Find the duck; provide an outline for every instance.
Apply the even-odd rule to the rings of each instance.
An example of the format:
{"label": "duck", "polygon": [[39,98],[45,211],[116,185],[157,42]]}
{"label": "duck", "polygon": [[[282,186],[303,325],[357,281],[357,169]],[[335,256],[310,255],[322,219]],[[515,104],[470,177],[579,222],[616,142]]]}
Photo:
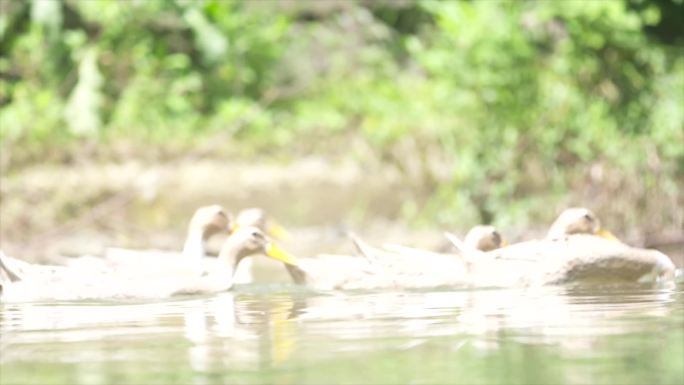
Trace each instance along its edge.
{"label": "duck", "polygon": [[33,264],[18,258],[12,257],[7,255],[0,249],[0,282],[5,281],[10,282],[19,280],[22,275],[29,274],[36,276],[40,275],[47,276],[57,273],[66,269],[66,267],[64,266],[39,264]]}
{"label": "duck", "polygon": [[491,225],[477,225],[470,229],[466,235],[464,241],[465,245],[471,249],[478,250],[482,252],[486,252],[494,250],[506,245],[507,245],[507,241],[503,238],[501,234],[497,229],[497,228]]}
{"label": "duck", "polygon": [[[353,289],[368,289],[396,287],[428,287],[461,285],[464,281],[463,277],[467,274],[468,264],[457,255],[441,253],[393,244],[384,244],[382,248],[374,248],[357,235],[350,232],[349,237],[357,251],[357,255],[338,255],[324,254],[309,258],[299,258],[297,266],[287,265],[285,267],[294,282],[324,290]],[[475,226],[467,234],[465,244],[461,242],[462,248],[469,252],[473,251],[479,253],[499,247],[506,243],[494,226]]]}
{"label": "duck", "polygon": [[452,258],[442,258],[437,254],[410,259],[403,255],[401,260],[394,256],[387,256],[376,249],[365,247],[363,253],[372,256],[379,271],[390,277],[389,285],[416,288],[440,286],[489,287],[520,287],[571,284],[656,283],[671,282],[675,276],[675,266],[668,256],[656,250],[636,248],[609,239],[583,234],[579,234],[559,239],[519,243],[483,253],[476,258],[465,261]]}
{"label": "duck", "polygon": [[[587,208],[581,207],[565,208],[552,223],[544,238],[525,241],[515,244],[513,250],[518,249],[533,250],[536,248],[542,249],[546,248],[549,244],[548,242],[561,241],[580,235],[580,239],[592,239],[592,237],[598,237],[619,243],[622,242],[610,232],[602,227],[600,221],[594,212]],[[536,258],[543,258],[544,253],[532,253],[523,259],[533,260]],[[447,236],[458,248],[459,246],[453,236]],[[505,253],[499,253],[499,258],[506,258],[507,252]],[[519,259],[523,257],[517,255],[515,257],[511,255],[511,258]],[[500,248],[493,248],[485,251],[492,251]],[[488,254],[491,256],[496,254]],[[532,257],[534,255],[538,257]]]}
{"label": "duck", "polygon": [[[467,245],[456,237],[452,238],[467,258],[461,259],[425,251],[410,253],[374,248],[358,237],[353,239],[359,253],[365,257],[368,265],[363,270],[369,273],[335,284],[340,287],[394,287],[417,288],[446,286],[491,287],[537,286],[567,284],[595,284],[654,282],[671,282],[675,275],[675,267],[670,258],[659,251],[632,247],[619,241],[607,231],[602,231],[597,217],[588,209],[571,209],[563,212],[551,227],[546,238],[509,245],[502,244],[488,251],[481,251],[472,241]],[[492,228],[479,228],[472,234],[493,234]],[[561,234],[557,228],[565,229]]]}
{"label": "duck", "polygon": [[573,234],[561,238],[522,242],[486,253],[486,263],[475,266],[477,270],[473,274],[473,279],[492,284],[499,282],[507,282],[511,284],[534,285],[577,284],[597,284],[659,282],[672,281],[675,275],[675,267],[671,259],[660,251],[633,247],[620,242],[589,234]]}
{"label": "duck", "polygon": [[237,214],[233,227],[233,231],[240,227],[251,226],[259,228],[270,236],[280,241],[289,241],[292,237],[288,230],[274,219],[273,217],[268,215],[264,209],[256,207],[249,208],[243,209]]}
{"label": "duck", "polygon": [[437,253],[425,250],[401,247],[391,250],[371,246],[357,235],[350,232],[348,235],[356,249],[356,255],[321,255],[310,258],[299,258],[298,266],[285,266],[294,282],[322,290],[343,290],[393,288],[409,287],[416,288],[460,285],[466,272],[466,264],[454,255]]}
{"label": "duck", "polygon": [[[251,208],[240,211],[236,219],[231,215],[220,205],[214,204],[201,207],[196,210],[188,223],[185,240],[181,252],[154,250],[137,250],[117,248],[108,248],[103,257],[80,257],[66,260],[68,266],[100,271],[148,276],[152,279],[156,275],[161,274],[159,269],[170,270],[191,270],[197,273],[212,269],[212,265],[216,264],[216,258],[209,258],[206,245],[209,240],[216,235],[229,234],[245,227],[256,227],[278,239],[286,239],[290,236],[287,230],[267,215],[263,209],[257,208]],[[239,265],[234,277],[234,283],[248,283],[253,281],[251,258],[244,258]]]}
{"label": "duck", "polygon": [[[601,227],[598,217],[590,210],[586,208],[577,207],[565,209],[550,226],[545,239],[550,240],[560,239],[572,235],[581,234],[598,236],[608,240],[619,241],[611,232]],[[471,257],[481,255],[485,252],[493,251],[505,246],[509,245],[494,226],[488,225],[479,225],[472,228],[467,234],[464,242],[452,233],[448,232],[444,233],[445,237],[460,251],[462,255]]]}
{"label": "duck", "polygon": [[[154,279],[132,275],[95,272],[86,273],[80,269],[72,269],[65,267],[49,275],[27,273],[23,275],[14,272],[15,280],[4,280],[0,283],[1,301],[8,302],[70,300],[92,300],[134,298],[163,298],[181,295],[209,294],[230,290],[233,286],[233,276],[240,261],[249,255],[262,254],[288,265],[297,266],[297,259],[283,250],[258,228],[250,226],[238,229],[227,238],[222,247],[218,257],[210,270],[198,275],[193,271],[177,271],[173,274],[160,274]],[[7,264],[6,257],[0,254],[0,267],[4,268]]]}
{"label": "duck", "polygon": [[470,229],[462,242],[455,234],[446,231],[444,235],[459,252],[463,260],[469,263],[472,258],[476,258],[486,252],[494,250],[502,247],[508,245],[508,243],[497,229],[497,228],[491,225],[477,225]]}
{"label": "duck", "polygon": [[[241,210],[238,214],[231,228],[231,231],[247,226],[253,226],[259,228],[277,240],[287,242],[292,238],[290,233],[272,217],[268,215],[263,208],[252,207]],[[235,284],[248,284],[254,282],[254,260],[251,258],[245,258],[240,264],[235,275]]]}
{"label": "duck", "polygon": [[497,282],[520,283],[527,285],[544,285],[574,283],[623,283],[671,281],[675,274],[675,266],[668,256],[656,250],[633,247],[622,242],[609,231],[601,227],[599,218],[590,210],[581,206],[564,210],[551,225],[545,238],[517,243],[483,253],[484,262],[477,266],[472,279],[493,284]]}
{"label": "duck", "polygon": [[6,256],[2,250],[0,250],[0,284],[4,282],[12,282],[20,280],[20,275],[13,266],[8,263],[10,261],[10,257]]}
{"label": "duck", "polygon": [[[477,225],[470,229],[467,233],[464,241],[462,241],[451,232],[444,232],[445,237],[464,255],[476,254],[480,252],[484,252],[493,250],[507,244],[496,227],[489,225]],[[416,248],[390,243],[385,243],[382,247],[386,250],[399,253],[434,253],[431,251],[423,250]]]}
{"label": "duck", "polygon": [[153,275],[159,273],[159,269],[191,270],[198,274],[202,272],[208,263],[206,244],[214,235],[229,234],[234,224],[233,218],[222,206],[214,204],[197,208],[187,226],[186,236],[181,252],[154,250],[137,250],[118,248],[108,248],[103,256],[86,256],[75,258],[70,258],[63,262],[69,267],[97,271],[105,273],[118,273],[148,275]]}
{"label": "duck", "polygon": [[373,248],[357,235],[351,232],[347,234],[356,249],[356,255],[332,254],[320,254],[314,257],[298,258],[298,265],[286,264],[285,267],[294,283],[311,287],[321,290],[342,290],[411,287],[426,287],[458,284],[465,273],[465,264],[456,256],[392,244],[386,245],[382,248]]}

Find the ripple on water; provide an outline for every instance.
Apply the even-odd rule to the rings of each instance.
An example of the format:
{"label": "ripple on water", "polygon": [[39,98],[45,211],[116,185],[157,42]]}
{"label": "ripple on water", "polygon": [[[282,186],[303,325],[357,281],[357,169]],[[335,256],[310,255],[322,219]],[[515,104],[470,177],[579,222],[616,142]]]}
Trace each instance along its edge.
{"label": "ripple on water", "polygon": [[520,383],[569,382],[652,383],[683,382],[684,349],[681,342],[684,337],[684,283],[672,289],[645,287],[567,288],[353,292],[315,292],[283,286],[245,286],[236,292],[207,297],[158,302],[59,303],[6,304],[0,308],[2,383],[214,383],[229,382],[252,383],[386,383],[405,382],[428,383]]}

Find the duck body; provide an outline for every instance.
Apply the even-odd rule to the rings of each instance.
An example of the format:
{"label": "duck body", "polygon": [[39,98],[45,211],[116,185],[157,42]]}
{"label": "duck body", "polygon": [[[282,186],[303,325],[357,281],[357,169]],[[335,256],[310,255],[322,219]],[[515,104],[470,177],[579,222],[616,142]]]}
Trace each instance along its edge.
{"label": "duck body", "polygon": [[7,285],[3,289],[0,298],[0,302],[8,303],[25,302],[66,301],[138,299],[159,299],[182,295],[207,294],[222,292],[230,289],[232,285],[229,280],[211,279],[204,277],[166,277],[153,281],[131,277],[115,276],[99,273],[85,278],[79,274],[61,274],[40,279],[33,277]]}
{"label": "duck body", "polygon": [[64,266],[37,264],[33,264],[20,259],[11,257],[6,255],[0,250],[0,273],[0,277],[4,277],[9,281],[18,281],[22,277],[27,275],[49,277],[69,270],[69,268]]}
{"label": "duck body", "polygon": [[85,256],[64,261],[67,267],[127,276],[127,277],[153,277],[177,274],[190,271],[197,275],[212,269],[216,262],[208,262],[206,256],[206,243],[208,239],[217,234],[227,234],[232,224],[232,217],[219,205],[203,206],[196,210],[189,223],[182,251],[142,250],[119,248],[108,248],[102,256]]}
{"label": "duck body", "polygon": [[286,266],[295,283],[302,284],[318,289],[327,290],[373,288],[390,286],[390,282],[385,282],[383,279],[384,275],[373,265],[368,262],[365,258],[358,256],[336,255],[329,255],[325,254],[310,258],[300,258],[297,266]]}
{"label": "duck body", "polygon": [[[324,260],[318,261],[319,266],[302,266],[306,272],[335,288],[374,288],[389,287],[422,288],[447,286],[454,287],[518,287],[569,284],[658,282],[673,279],[675,268],[670,258],[658,251],[631,247],[619,242],[591,235],[575,234],[556,239],[547,239],[524,242],[504,247],[488,252],[480,252],[476,258],[463,259],[458,256],[421,251],[409,253],[397,253],[371,247],[361,241],[359,250],[367,259],[357,263],[364,264],[361,270],[341,274],[342,269]],[[327,270],[325,274],[318,273]]]}
{"label": "duck body", "polygon": [[[5,256],[5,263],[11,266],[17,266],[14,270],[19,278],[4,282],[0,295],[0,302],[70,301],[83,300],[164,298],[182,294],[209,293],[228,290],[232,285],[229,272],[217,275],[220,266],[215,266],[211,274],[205,276],[198,274],[195,270],[169,269],[161,265],[153,279],[143,271],[138,270],[94,269],[89,268],[31,264]],[[223,271],[231,269],[227,266]]]}
{"label": "duck body", "polygon": [[286,266],[295,283],[304,284],[318,289],[329,290],[354,289],[369,289],[411,287],[415,288],[458,285],[464,283],[465,264],[456,256],[412,249],[412,252],[403,252],[374,248],[362,242],[359,238],[353,238],[359,250],[359,256],[325,254],[310,258],[299,258],[297,266]]}
{"label": "duck body", "polygon": [[60,266],[32,265],[25,266],[21,274],[8,267],[13,261],[0,253],[0,267],[6,273],[11,271],[13,278],[0,280],[0,299],[4,302],[15,302],[57,300],[93,300],[131,298],[164,298],[178,295],[201,294],[209,294],[228,290],[233,286],[236,267],[242,259],[250,255],[262,254],[285,263],[295,264],[296,260],[274,245],[258,228],[246,227],[238,230],[226,239],[218,256],[212,264],[211,271],[199,272],[195,269],[164,269],[162,264],[153,277],[139,272],[127,270],[119,273],[79,269]]}
{"label": "duck body", "polygon": [[[207,255],[206,246],[208,239],[217,234],[228,234],[241,228],[255,227],[280,239],[288,239],[291,235],[262,209],[258,208],[252,208],[241,210],[235,219],[230,215],[219,205],[212,205],[199,208],[194,214],[189,223],[182,252],[159,250],[142,250],[119,248],[108,248],[101,257],[89,256],[70,259],[65,261],[66,266],[130,275],[145,276],[152,278],[179,271],[194,270],[197,274],[213,270],[217,263],[216,258]],[[241,284],[253,282],[253,261],[252,257],[246,257],[240,262],[234,275],[234,283]]]}
{"label": "duck body", "polygon": [[586,234],[575,234],[556,238],[524,242],[498,249],[484,254],[481,262],[474,263],[472,281],[482,283],[505,282],[509,284],[530,285],[543,285],[573,283],[600,283],[639,282],[670,279],[674,277],[675,267],[669,257],[659,251],[632,247],[617,241]]}

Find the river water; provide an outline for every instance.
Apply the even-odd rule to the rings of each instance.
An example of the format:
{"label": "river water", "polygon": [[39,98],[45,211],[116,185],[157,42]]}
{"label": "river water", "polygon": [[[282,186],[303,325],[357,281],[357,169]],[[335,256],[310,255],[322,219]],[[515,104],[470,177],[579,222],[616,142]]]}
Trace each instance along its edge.
{"label": "river water", "polygon": [[684,283],[672,287],[630,286],[594,288],[479,289],[475,290],[317,292],[291,284],[248,284],[218,295],[149,302],[95,302],[0,304],[0,384],[20,384],[352,384],[447,384],[554,384],[558,383],[595,384],[684,384]]}

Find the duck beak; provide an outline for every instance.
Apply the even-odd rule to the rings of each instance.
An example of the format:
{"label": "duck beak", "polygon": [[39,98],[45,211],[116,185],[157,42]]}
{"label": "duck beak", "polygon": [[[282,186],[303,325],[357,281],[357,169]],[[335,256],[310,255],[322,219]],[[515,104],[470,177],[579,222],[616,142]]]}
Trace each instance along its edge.
{"label": "duck beak", "polygon": [[296,266],[298,265],[297,259],[293,256],[278,246],[273,243],[268,243],[270,244],[266,247],[265,254],[270,257],[274,259],[282,262],[289,265]]}
{"label": "duck beak", "polygon": [[596,231],[595,235],[596,235],[605,239],[616,241],[618,241],[620,240],[609,231],[605,229],[601,228],[600,229]]}
{"label": "duck beak", "polygon": [[234,223],[233,225],[228,228],[228,234],[230,235],[234,233],[238,230],[240,229],[240,225],[238,223]]}
{"label": "duck beak", "polygon": [[505,247],[509,245],[509,242],[507,240],[503,239],[501,242],[500,248],[501,247]]}
{"label": "duck beak", "polygon": [[267,231],[270,235],[279,240],[284,241],[288,241],[292,238],[290,233],[282,226],[278,223],[271,219],[267,227]]}

